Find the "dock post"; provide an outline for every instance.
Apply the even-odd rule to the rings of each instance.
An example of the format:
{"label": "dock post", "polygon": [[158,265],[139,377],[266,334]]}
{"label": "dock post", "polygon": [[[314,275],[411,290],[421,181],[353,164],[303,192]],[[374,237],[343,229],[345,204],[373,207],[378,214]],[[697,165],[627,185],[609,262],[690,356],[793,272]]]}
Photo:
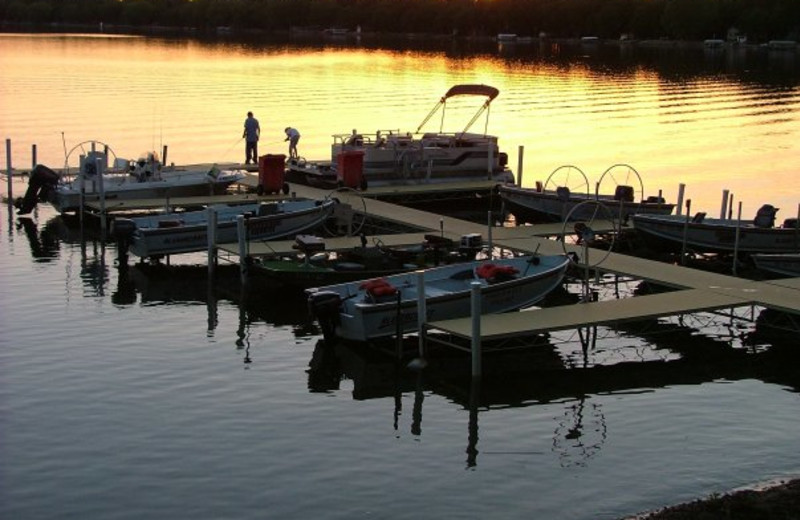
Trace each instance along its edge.
{"label": "dock post", "polygon": [[689,221],[691,217],[691,210],[690,212],[691,204],[691,199],[687,199],[686,204],[686,217],[684,223],[683,235],[682,239],[681,258],[681,265],[685,265],[685,259],[687,244],[688,231],[688,227]]}
{"label": "dock post", "polygon": [[240,263],[240,274],[242,281],[246,280],[248,273],[247,243],[246,230],[246,225],[244,215],[239,215],[237,218],[237,232]]}
{"label": "dock post", "polygon": [[7,192],[9,204],[9,208],[13,207],[12,179],[12,170],[11,147],[11,142],[10,138],[6,138],[6,163],[7,167],[6,171],[7,177]]}
{"label": "dock post", "polygon": [[95,160],[96,173],[98,180],[100,211],[101,236],[105,241],[107,226],[104,181],[103,175],[104,171],[103,159],[97,157]]}
{"label": "dock post", "polygon": [[734,196],[731,192],[729,197],[728,208],[728,213],[727,217],[729,220],[732,219],[734,197]]}
{"label": "dock post", "polygon": [[722,200],[720,214],[720,219],[725,219],[726,217],[727,211],[727,207],[729,195],[729,191],[728,189],[724,189],[722,193]]}
{"label": "dock post", "polygon": [[84,220],[85,200],[85,188],[84,167],[84,163],[86,159],[86,155],[80,155],[79,160],[78,174],[79,196],[79,218],[80,228],[83,229]]}
{"label": "dock post", "polygon": [[491,210],[486,213],[488,213],[487,222],[488,220],[487,235],[487,239],[489,255],[489,260],[493,259],[493,255],[492,232],[492,214]]}
{"label": "dock post", "polygon": [[163,168],[166,168],[167,162],[168,145],[163,145],[162,152],[162,156],[161,163]]}
{"label": "dock post", "polygon": [[210,278],[214,273],[217,261],[217,251],[216,247],[217,239],[217,215],[216,211],[212,205],[207,206],[207,229],[208,251],[208,273]]}
{"label": "dock post", "polygon": [[481,345],[481,286],[480,282],[474,281],[471,284],[471,314],[472,322],[471,336],[472,378],[480,377],[482,372]]}
{"label": "dock post", "polygon": [[32,169],[36,167],[37,161],[37,146],[36,144],[32,144],[31,154],[32,160]]}
{"label": "dock post", "polygon": [[685,188],[685,184],[680,182],[679,186],[678,195],[676,206],[677,215],[682,215],[682,210]]}
{"label": "dock post", "polygon": [[738,210],[736,226],[734,246],[733,257],[733,268],[732,272],[734,276],[737,276],[738,253],[740,237],[741,219],[742,207],[742,203],[743,202],[739,201],[738,206]]}
{"label": "dock post", "polygon": [[518,148],[518,155],[517,178],[517,185],[522,188],[523,169],[524,146],[520,145]]}
{"label": "dock post", "polygon": [[489,144],[488,158],[487,169],[487,180],[492,180],[493,170],[494,170],[493,166],[494,160],[494,145],[491,141]]}
{"label": "dock post", "polygon": [[419,334],[419,354],[420,358],[424,358],[424,346],[426,331],[425,327],[427,322],[426,297],[425,292],[425,283],[424,270],[417,270],[417,292],[418,296],[417,303],[417,314]]}

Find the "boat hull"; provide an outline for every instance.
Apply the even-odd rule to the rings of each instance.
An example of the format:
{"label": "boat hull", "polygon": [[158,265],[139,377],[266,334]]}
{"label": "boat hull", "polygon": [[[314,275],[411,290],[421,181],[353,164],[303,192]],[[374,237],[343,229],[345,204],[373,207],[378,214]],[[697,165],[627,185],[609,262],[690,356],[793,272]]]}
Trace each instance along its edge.
{"label": "boat hull", "polygon": [[[205,172],[165,173],[161,179],[139,182],[129,175],[109,175],[104,178],[103,190],[106,201],[131,200],[154,198],[161,199],[180,197],[214,195],[224,194],[232,184],[242,179],[243,175],[239,173],[223,172],[214,177]],[[80,189],[76,180],[71,183],[57,186],[50,201],[57,211],[64,213],[79,210],[81,202]],[[84,184],[84,203],[98,202],[102,196],[98,180],[87,180]]]}
{"label": "boat hull", "polygon": [[[477,281],[481,282],[481,314],[511,311],[530,306],[540,301],[560,284],[569,263],[568,259],[562,256],[540,257],[539,265],[526,264],[532,257],[524,257],[491,261],[495,264],[516,266],[523,275],[508,280],[491,283],[472,277],[460,279],[458,288],[453,291],[452,273],[473,271],[482,263],[476,262],[425,270],[426,321],[442,320],[469,316],[471,311],[471,283]],[[394,286],[400,289],[400,301],[399,306],[396,298],[380,303],[372,303],[352,285],[322,287],[311,292],[338,292],[342,301],[334,333],[336,337],[349,341],[364,342],[395,336],[398,332],[403,333],[418,331],[418,306],[417,273],[408,273],[385,278]],[[446,285],[448,290],[442,290],[442,285]]]}
{"label": "boat hull", "polygon": [[752,221],[743,221],[739,227],[737,244],[737,230],[736,221],[716,219],[704,219],[700,222],[694,222],[691,217],[678,215],[662,216],[637,214],[632,217],[633,227],[652,243],[661,247],[666,246],[672,249],[681,248],[684,241],[687,247],[699,252],[722,253],[731,253],[735,250],[741,253],[793,253],[800,252],[800,233],[793,228],[758,227],[753,225]]}
{"label": "boat hull", "polygon": [[796,277],[800,276],[800,254],[755,254],[752,257],[757,268],[763,271],[778,275],[790,277]]}
{"label": "boat hull", "polygon": [[[312,200],[302,207],[293,207],[291,202],[276,204],[287,206],[283,210],[267,215],[259,216],[254,205],[241,205],[234,211],[229,210],[219,215],[216,234],[218,243],[234,243],[238,241],[238,216],[251,211],[254,215],[246,219],[248,240],[269,240],[285,237],[303,232],[319,226],[330,216],[335,203],[332,199],[315,204]],[[205,211],[129,219],[136,223],[129,249],[132,253],[142,258],[207,250],[208,246],[208,225]],[[190,213],[199,215],[189,221],[182,220]]]}
{"label": "boat hull", "polygon": [[587,220],[605,217],[595,213],[596,209],[593,205],[585,205],[576,210],[576,206],[587,201],[600,201],[607,207],[610,216],[625,221],[632,215],[636,213],[657,214],[670,215],[674,209],[674,204],[662,202],[633,202],[616,200],[611,196],[597,196],[571,194],[568,199],[563,199],[554,191],[538,191],[534,189],[503,185],[499,189],[499,193],[507,211],[513,214],[517,221],[526,222],[540,222],[544,220],[564,221],[569,215],[572,220]]}

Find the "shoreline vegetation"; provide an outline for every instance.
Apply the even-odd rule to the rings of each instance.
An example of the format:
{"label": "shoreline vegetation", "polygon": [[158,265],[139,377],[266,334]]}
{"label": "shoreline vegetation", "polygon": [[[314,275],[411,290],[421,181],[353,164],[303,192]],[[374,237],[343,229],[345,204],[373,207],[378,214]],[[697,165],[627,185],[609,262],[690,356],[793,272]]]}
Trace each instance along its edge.
{"label": "shoreline vegetation", "polygon": [[0,0],[0,30],[17,27],[34,29],[84,27],[103,31],[174,32],[202,35],[233,34],[324,33],[337,36],[360,35],[401,36],[419,38],[523,40],[570,39],[628,42],[679,42],[683,41],[765,45],[778,41],[790,46],[800,40],[800,2],[793,0],[449,0],[442,2],[419,0],[401,2],[387,0],[331,0],[128,0]]}
{"label": "shoreline vegetation", "polygon": [[685,503],[627,517],[623,520],[770,520],[783,520],[800,518],[800,478],[782,479],[720,495],[713,495],[709,497]]}
{"label": "shoreline vegetation", "polygon": [[384,42],[450,42],[456,40],[467,42],[532,45],[552,44],[593,46],[623,46],[656,49],[671,49],[682,50],[699,49],[722,50],[727,49],[800,52],[800,41],[790,40],[772,40],[762,43],[754,43],[741,40],[708,39],[704,40],[642,39],[609,39],[594,37],[554,37],[542,35],[535,37],[518,36],[512,33],[501,33],[491,36],[465,36],[418,33],[375,33],[371,32],[312,28],[291,28],[287,30],[266,31],[257,29],[235,29],[228,27],[218,27],[208,30],[187,27],[115,25],[102,23],[96,24],[68,24],[62,23],[36,24],[25,22],[0,22],[0,33],[89,34],[128,35],[162,37],[180,37],[204,39],[234,38],[250,41],[254,38],[271,36],[284,38],[288,37],[330,39],[345,41],[378,40]]}

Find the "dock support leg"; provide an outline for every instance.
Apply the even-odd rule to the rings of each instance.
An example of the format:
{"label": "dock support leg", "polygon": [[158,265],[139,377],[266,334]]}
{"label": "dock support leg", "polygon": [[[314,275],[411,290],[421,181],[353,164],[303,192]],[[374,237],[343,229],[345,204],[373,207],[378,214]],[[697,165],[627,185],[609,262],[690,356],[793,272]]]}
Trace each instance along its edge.
{"label": "dock support leg", "polygon": [[476,281],[471,283],[471,312],[472,324],[471,337],[472,378],[481,377],[482,373],[481,344],[481,328],[480,324],[481,316],[481,283]]}
{"label": "dock support leg", "polygon": [[209,205],[207,209],[207,229],[208,251],[208,271],[209,277],[213,276],[217,262],[217,250],[216,246],[217,240],[217,213],[213,206]]}
{"label": "dock support leg", "polygon": [[678,196],[676,204],[677,215],[681,215],[685,189],[685,184],[679,184]]}
{"label": "dock support leg", "polygon": [[741,219],[742,207],[742,203],[740,200],[738,204],[737,222],[736,226],[734,246],[733,257],[733,270],[732,272],[734,276],[737,276],[738,253],[740,237]]}
{"label": "dock support leg", "polygon": [[687,199],[686,204],[686,213],[683,232],[681,252],[681,265],[685,265],[686,261],[687,242],[688,236],[688,227],[689,221],[691,217],[691,199]]}
{"label": "dock support leg", "polygon": [[493,250],[492,229],[493,225],[492,218],[492,212],[490,209],[487,213],[487,239],[489,255],[489,260],[493,259]]}
{"label": "dock support leg", "polygon": [[425,284],[424,271],[420,269],[417,273],[417,288],[418,292],[417,309],[417,315],[419,335],[419,357],[424,359],[424,347],[426,330],[427,314],[426,305]]}
{"label": "dock support leg", "polygon": [[85,155],[80,155],[79,160],[78,174],[79,196],[79,224],[81,229],[83,229],[84,222],[85,200],[85,186],[84,165],[86,157]]}
{"label": "dock support leg", "polygon": [[522,188],[523,172],[523,166],[524,148],[523,144],[518,147],[518,155],[517,178],[517,185]]}
{"label": "dock support leg", "polygon": [[36,144],[32,144],[31,152],[32,162],[32,170],[37,164],[37,146]]}
{"label": "dock support leg", "polygon": [[105,201],[104,178],[104,169],[103,159],[98,157],[95,161],[95,166],[97,174],[99,192],[100,214],[101,236],[104,241],[106,240],[107,224],[107,218]]}
{"label": "dock support leg", "polygon": [[247,241],[246,224],[244,215],[239,215],[237,218],[237,232],[240,263],[240,274],[242,282],[246,281],[248,273],[248,265],[249,261],[247,249]]}
{"label": "dock support leg", "polygon": [[720,214],[720,219],[725,219],[726,217],[727,211],[727,207],[729,195],[729,191],[728,189],[724,189],[722,193],[722,198]]}
{"label": "dock support leg", "polygon": [[6,163],[7,185],[7,192],[9,204],[9,208],[13,208],[12,172],[11,145],[11,141],[8,137],[6,140]]}

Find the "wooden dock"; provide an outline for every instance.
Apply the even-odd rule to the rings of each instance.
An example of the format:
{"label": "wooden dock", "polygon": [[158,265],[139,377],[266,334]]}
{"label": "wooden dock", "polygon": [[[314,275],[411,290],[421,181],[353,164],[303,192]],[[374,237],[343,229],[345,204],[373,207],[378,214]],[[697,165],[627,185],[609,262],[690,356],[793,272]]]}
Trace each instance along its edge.
{"label": "wooden dock", "polygon": [[[599,271],[653,282],[676,289],[667,293],[494,315],[482,315],[479,321],[481,340],[562,329],[749,305],[756,305],[800,315],[800,278],[759,282],[639,258],[621,254],[589,249],[589,259],[605,257],[601,264],[592,268]],[[427,185],[377,188],[361,192],[353,190],[325,190],[298,184],[290,184],[290,196],[313,198],[335,197],[355,210],[387,221],[417,228],[419,232],[374,237],[389,246],[419,244],[429,232],[457,241],[465,234],[479,233],[494,246],[526,253],[563,254],[565,250],[581,256],[585,248],[546,238],[560,235],[571,228],[560,223],[514,227],[491,227],[423,211],[379,200],[382,193],[410,194],[416,191],[484,189],[490,186],[481,182],[452,185]],[[443,331],[457,337],[471,338],[473,324],[470,318],[430,322],[423,328]],[[293,241],[250,242],[247,249],[249,256],[294,254]],[[253,193],[219,197],[203,197],[192,200],[176,199],[171,202],[175,205],[205,204],[230,201],[277,200],[288,196],[257,197]],[[106,201],[106,212],[127,211],[135,209],[164,207],[164,200],[130,202]],[[361,244],[359,237],[326,238],[326,248],[332,250],[350,248]],[[233,256],[239,255],[240,244],[219,244],[218,249]],[[595,222],[596,231],[613,231],[612,223]],[[252,188],[258,184],[257,176],[249,175],[243,183]]]}
{"label": "wooden dock", "polygon": [[[757,305],[800,315],[800,278],[759,282],[611,252],[596,270],[649,281],[677,289],[667,293],[502,314],[480,316],[481,339],[486,340],[560,329],[571,329],[585,326],[751,305]],[[561,235],[564,229],[563,223],[510,227],[496,227],[491,230],[493,245],[526,253],[561,254],[566,250],[581,255],[584,248],[544,238]],[[366,203],[367,211],[383,218],[419,227],[430,232],[439,232],[436,225],[439,221],[445,236],[457,241],[463,234],[476,233],[487,235],[487,228],[477,224],[370,199]],[[472,323],[470,318],[430,322],[424,328],[438,330],[466,339],[472,338]],[[348,192],[337,195],[342,201],[359,208],[358,195]],[[314,196],[315,192],[298,187],[298,195]],[[590,250],[590,258],[600,258],[606,251]],[[608,222],[603,225],[598,231],[612,229]]]}

